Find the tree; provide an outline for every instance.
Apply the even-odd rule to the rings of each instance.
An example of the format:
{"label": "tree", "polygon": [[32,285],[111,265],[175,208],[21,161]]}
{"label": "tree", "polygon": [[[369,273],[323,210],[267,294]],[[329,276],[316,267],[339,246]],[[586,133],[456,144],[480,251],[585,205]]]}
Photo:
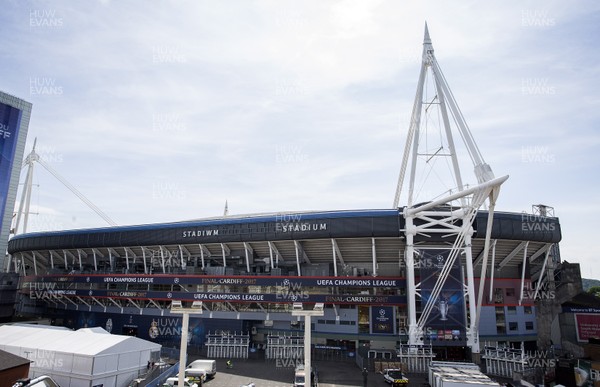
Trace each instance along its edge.
{"label": "tree", "polygon": [[594,286],[589,288],[588,293],[593,295],[597,297],[600,297],[600,286]]}

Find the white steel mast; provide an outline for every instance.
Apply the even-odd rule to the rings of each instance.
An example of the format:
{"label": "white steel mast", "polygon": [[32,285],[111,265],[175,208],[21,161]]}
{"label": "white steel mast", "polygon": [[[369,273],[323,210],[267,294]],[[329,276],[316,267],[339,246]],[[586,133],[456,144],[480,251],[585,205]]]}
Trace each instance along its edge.
{"label": "white steel mast", "polygon": [[[427,25],[425,27],[421,69],[408,133],[393,206],[398,209],[407,171],[408,173],[407,202],[404,208],[406,246],[405,257],[407,284],[408,322],[409,326],[408,339],[411,348],[423,345],[425,325],[457,258],[463,260],[466,270],[466,282],[464,289],[468,315],[466,331],[467,344],[475,358],[479,353],[478,323],[482,291],[476,301],[471,244],[473,232],[472,223],[478,210],[487,198],[489,202],[489,213],[483,259],[480,288],[484,284],[494,207],[500,186],[508,177],[495,178],[491,168],[484,160],[448,85],[435,56]],[[449,254],[426,303],[421,298],[421,284],[415,283],[415,258],[420,247],[427,248],[427,242],[416,243],[416,236],[423,238],[443,236],[448,243]],[[427,164],[432,168],[434,164],[431,160],[439,157],[450,158],[451,170],[455,189],[440,199],[431,198],[424,204],[416,204],[416,177],[423,173],[416,167],[419,162]],[[445,144],[433,152],[426,149],[422,123],[427,111],[432,105],[437,105],[440,120],[439,137],[445,139]],[[458,132],[473,165],[477,185],[470,187],[464,185],[453,132]],[[434,96],[424,101],[427,78],[433,81]],[[421,315],[417,320],[417,304],[420,300],[423,304]]]}
{"label": "white steel mast", "polygon": [[31,194],[33,185],[33,175],[35,163],[38,163],[59,181],[99,216],[111,226],[118,225],[98,207],[94,204],[55,170],[38,155],[35,150],[37,141],[36,138],[31,153],[25,159],[23,163],[22,169],[27,168],[27,172],[14,227],[13,226],[12,233],[17,235],[21,222],[23,216],[23,233],[27,232],[30,209]]}

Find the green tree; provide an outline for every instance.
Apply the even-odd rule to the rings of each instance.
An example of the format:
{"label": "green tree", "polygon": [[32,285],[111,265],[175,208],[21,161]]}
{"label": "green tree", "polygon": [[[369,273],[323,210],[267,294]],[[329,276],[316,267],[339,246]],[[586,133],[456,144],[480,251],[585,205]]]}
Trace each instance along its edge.
{"label": "green tree", "polygon": [[600,286],[592,286],[594,287],[590,287],[590,290],[589,288],[588,293],[593,295],[597,297],[600,297]]}

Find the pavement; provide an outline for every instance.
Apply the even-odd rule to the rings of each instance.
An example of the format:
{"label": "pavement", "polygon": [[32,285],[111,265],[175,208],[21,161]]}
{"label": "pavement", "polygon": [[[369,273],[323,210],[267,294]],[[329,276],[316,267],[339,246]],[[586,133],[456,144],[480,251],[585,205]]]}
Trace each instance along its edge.
{"label": "pavement", "polygon": [[[233,369],[226,369],[225,359],[218,359],[217,364],[217,373],[214,378],[204,383],[203,387],[240,387],[252,382],[258,387],[293,387],[294,367],[279,366],[275,361],[267,361],[260,359],[234,360]],[[363,382],[361,369],[353,361],[314,361],[313,363],[318,372],[319,380],[318,387],[363,387]],[[383,379],[381,374],[370,372],[368,376],[367,387],[378,387],[389,386]],[[414,375],[408,374],[409,380],[409,386],[424,386],[426,381],[425,375]]]}

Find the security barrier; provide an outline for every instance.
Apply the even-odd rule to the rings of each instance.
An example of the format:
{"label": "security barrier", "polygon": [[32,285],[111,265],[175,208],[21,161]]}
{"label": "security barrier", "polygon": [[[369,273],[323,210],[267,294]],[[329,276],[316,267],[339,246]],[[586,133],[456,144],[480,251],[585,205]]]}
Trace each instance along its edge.
{"label": "security barrier", "polygon": [[248,359],[250,337],[248,333],[239,333],[219,332],[211,333],[209,332],[206,336],[207,358]]}

